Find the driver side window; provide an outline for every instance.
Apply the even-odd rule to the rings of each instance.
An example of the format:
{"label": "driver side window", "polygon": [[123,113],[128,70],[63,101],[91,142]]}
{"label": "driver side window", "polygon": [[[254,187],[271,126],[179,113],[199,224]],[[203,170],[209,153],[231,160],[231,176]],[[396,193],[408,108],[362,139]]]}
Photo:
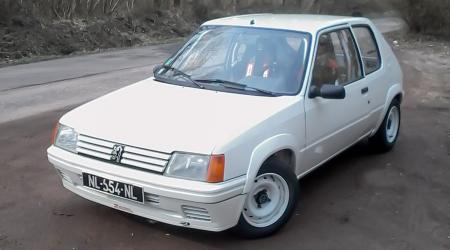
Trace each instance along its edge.
{"label": "driver side window", "polygon": [[312,84],[320,88],[322,85],[326,84],[339,85],[344,86],[362,78],[361,68],[358,57],[355,44],[349,29],[343,29],[322,34],[319,38],[313,72]]}

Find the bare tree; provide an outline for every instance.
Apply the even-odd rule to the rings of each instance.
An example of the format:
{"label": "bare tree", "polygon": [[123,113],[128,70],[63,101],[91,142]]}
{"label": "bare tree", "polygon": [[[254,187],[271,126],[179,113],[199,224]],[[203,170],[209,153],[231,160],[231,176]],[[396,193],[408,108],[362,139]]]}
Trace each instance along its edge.
{"label": "bare tree", "polygon": [[61,19],[70,19],[72,16],[77,6],[77,0],[53,0],[52,3],[52,10],[56,17],[60,18]]}
{"label": "bare tree", "polygon": [[92,13],[99,5],[101,1],[102,0],[86,0],[86,12],[88,15]]}
{"label": "bare tree", "polygon": [[127,11],[129,15],[131,15],[134,8],[135,2],[135,0],[127,0],[126,3]]}
{"label": "bare tree", "polygon": [[120,1],[121,0],[103,0],[103,13],[107,15],[112,15],[116,10]]}

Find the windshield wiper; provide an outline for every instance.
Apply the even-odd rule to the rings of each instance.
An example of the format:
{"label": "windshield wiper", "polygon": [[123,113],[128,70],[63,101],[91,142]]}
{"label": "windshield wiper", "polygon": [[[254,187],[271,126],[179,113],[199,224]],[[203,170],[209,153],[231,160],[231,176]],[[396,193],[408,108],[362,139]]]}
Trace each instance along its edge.
{"label": "windshield wiper", "polygon": [[262,93],[269,96],[278,96],[278,94],[270,91],[253,87],[248,86],[244,84],[239,83],[225,80],[217,79],[195,79],[196,82],[209,83],[215,83],[220,85],[226,88],[230,88],[242,90],[250,90]]}
{"label": "windshield wiper", "polygon": [[167,73],[167,71],[173,71],[174,73],[173,77],[174,76],[181,76],[188,80],[188,81],[192,83],[198,87],[203,89],[204,87],[204,86],[200,84],[195,80],[192,79],[190,75],[176,68],[169,65],[167,65],[161,64],[163,65],[156,66],[153,71],[155,77],[161,73],[158,72],[162,69],[165,69]]}

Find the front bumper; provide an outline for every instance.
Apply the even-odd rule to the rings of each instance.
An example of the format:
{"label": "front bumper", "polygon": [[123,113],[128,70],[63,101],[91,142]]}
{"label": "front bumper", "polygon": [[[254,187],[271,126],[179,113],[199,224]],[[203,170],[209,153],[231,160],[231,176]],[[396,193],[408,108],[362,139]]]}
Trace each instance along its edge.
{"label": "front bumper", "polygon": [[[61,177],[64,187],[77,194],[89,200],[120,210],[133,214],[169,224],[211,231],[223,231],[236,225],[240,216],[246,196],[242,194],[245,182],[245,177],[236,178],[219,184],[215,184],[179,179],[128,168],[77,155],[53,146],[47,150],[49,161],[54,165]],[[144,204],[133,202],[84,187],[82,180],[82,173],[88,173],[110,179],[142,187],[145,194]]]}

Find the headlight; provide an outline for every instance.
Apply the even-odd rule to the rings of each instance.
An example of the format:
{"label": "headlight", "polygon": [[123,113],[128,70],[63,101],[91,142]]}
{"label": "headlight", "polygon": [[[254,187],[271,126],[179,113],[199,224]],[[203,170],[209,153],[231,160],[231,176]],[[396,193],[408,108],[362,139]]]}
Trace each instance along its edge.
{"label": "headlight", "polygon": [[55,132],[55,134],[54,145],[63,149],[76,153],[77,141],[78,135],[73,128],[60,124],[58,124]]}
{"label": "headlight", "polygon": [[201,181],[214,183],[223,181],[224,175],[224,155],[212,155],[212,156],[181,153],[174,153],[170,161],[166,170],[165,175],[168,176],[176,177],[185,179]]}

